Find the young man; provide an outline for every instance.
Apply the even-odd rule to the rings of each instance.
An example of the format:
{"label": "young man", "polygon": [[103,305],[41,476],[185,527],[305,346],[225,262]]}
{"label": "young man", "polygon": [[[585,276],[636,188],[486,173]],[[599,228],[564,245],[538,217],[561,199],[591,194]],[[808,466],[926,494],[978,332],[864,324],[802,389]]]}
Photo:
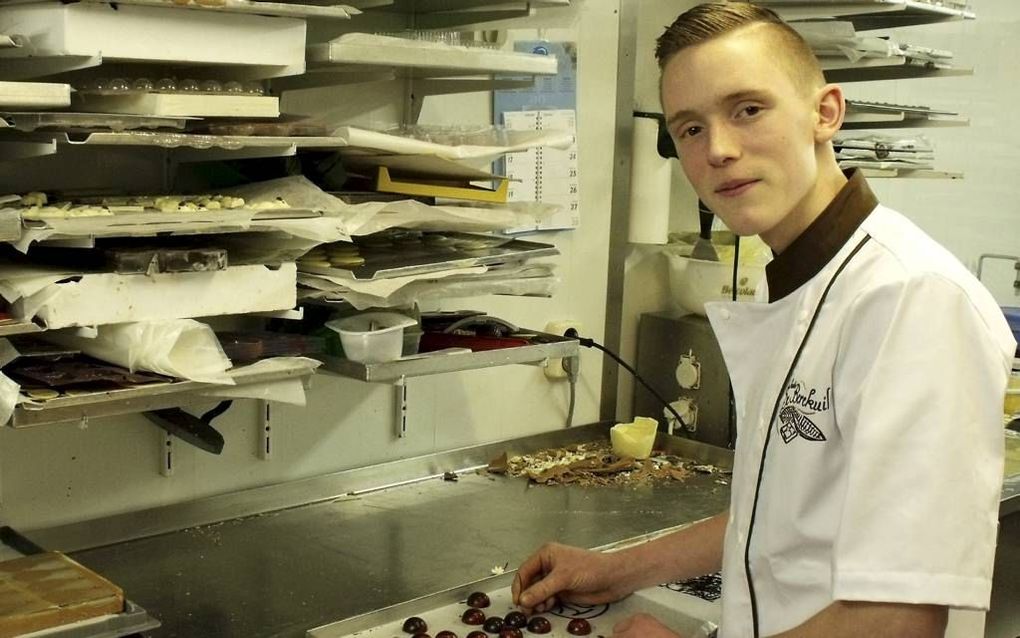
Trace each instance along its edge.
{"label": "young man", "polygon": [[[546,609],[557,597],[584,603],[611,602],[643,587],[723,569],[722,637],[942,637],[950,608],[988,608],[1002,470],[1002,399],[1016,345],[995,302],[959,262],[898,213],[880,205],[859,173],[843,175],[830,143],[842,124],[845,107],[840,87],[825,83],[814,56],[802,39],[771,12],[748,4],[703,4],[681,15],[658,40],[662,106],[685,173],[700,198],[737,234],[761,236],[775,253],[758,303],[715,303],[707,310],[731,374],[739,420],[730,510],[670,536],[618,553],[599,554],[555,544],[547,545],[520,566],[513,588],[515,602],[527,609]],[[677,635],[649,616],[638,615],[614,628],[616,638],[652,638]]]}

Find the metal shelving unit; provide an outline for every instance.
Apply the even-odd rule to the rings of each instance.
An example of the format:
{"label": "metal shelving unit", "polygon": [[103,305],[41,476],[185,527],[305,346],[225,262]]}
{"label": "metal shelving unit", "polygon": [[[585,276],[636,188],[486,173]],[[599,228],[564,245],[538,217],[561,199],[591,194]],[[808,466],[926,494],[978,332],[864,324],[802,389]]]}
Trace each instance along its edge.
{"label": "metal shelving unit", "polygon": [[550,359],[574,357],[578,355],[579,345],[577,340],[548,334],[538,333],[546,342],[526,346],[458,354],[446,354],[381,363],[364,364],[333,356],[322,356],[323,370],[366,382],[397,382],[408,378],[517,364],[539,364]]}
{"label": "metal shelving unit", "polygon": [[852,22],[856,30],[861,31],[896,28],[975,18],[975,13],[967,9],[949,7],[916,0],[762,0],[755,3],[773,9],[786,20],[837,19]]}

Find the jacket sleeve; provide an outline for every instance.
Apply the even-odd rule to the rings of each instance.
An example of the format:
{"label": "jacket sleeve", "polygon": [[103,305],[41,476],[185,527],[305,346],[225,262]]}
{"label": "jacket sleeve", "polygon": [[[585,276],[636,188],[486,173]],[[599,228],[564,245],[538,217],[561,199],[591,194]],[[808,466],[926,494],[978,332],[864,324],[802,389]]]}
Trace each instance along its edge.
{"label": "jacket sleeve", "polygon": [[834,373],[842,393],[835,398],[836,419],[849,451],[846,489],[833,558],[833,597],[838,600],[920,603],[988,609],[1003,467],[1002,402],[1010,364],[1001,342],[962,288],[939,275],[925,274],[880,286],[861,295],[849,309]]}

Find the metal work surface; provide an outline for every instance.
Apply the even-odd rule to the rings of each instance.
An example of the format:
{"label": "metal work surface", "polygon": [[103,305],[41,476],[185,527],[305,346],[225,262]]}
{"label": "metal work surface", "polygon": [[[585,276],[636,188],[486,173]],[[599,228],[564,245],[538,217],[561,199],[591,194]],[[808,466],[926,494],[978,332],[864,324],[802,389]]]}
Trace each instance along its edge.
{"label": "metal work surface", "polygon": [[601,546],[706,517],[721,511],[728,504],[729,488],[718,474],[692,476],[688,481],[653,487],[623,488],[529,485],[526,480],[467,473],[454,482],[439,478],[186,530],[74,553],[74,558],[120,585],[128,595],[164,623],[150,637],[188,636],[299,637],[313,627],[368,612],[483,578],[497,565],[514,567],[544,541],[553,540],[589,547]]}

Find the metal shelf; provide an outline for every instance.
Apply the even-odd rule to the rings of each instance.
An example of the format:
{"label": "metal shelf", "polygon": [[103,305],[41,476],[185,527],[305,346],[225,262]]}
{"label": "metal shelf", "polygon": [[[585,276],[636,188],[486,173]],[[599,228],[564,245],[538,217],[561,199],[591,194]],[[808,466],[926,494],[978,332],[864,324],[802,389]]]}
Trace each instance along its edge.
{"label": "metal shelf", "polygon": [[916,0],[759,0],[756,4],[770,8],[788,21],[824,19],[829,18],[852,22],[856,31],[896,28],[975,18],[975,13],[967,9],[950,8]]}
{"label": "metal shelf", "polygon": [[907,178],[930,179],[945,179],[956,180],[964,178],[964,174],[957,172],[951,172],[920,169],[870,169],[864,168],[860,170],[866,178]]}
{"label": "metal shelf", "polygon": [[952,112],[938,111],[924,107],[915,107],[890,104],[868,103],[857,103],[847,100],[847,112],[842,130],[879,129],[926,128],[945,127],[961,127],[969,125],[969,119]]}
{"label": "metal shelf", "polygon": [[310,360],[295,358],[280,358],[271,361],[275,364],[267,368],[257,364],[238,368],[229,372],[237,385],[225,386],[189,381],[150,385],[136,388],[128,388],[68,397],[62,397],[37,403],[20,403],[11,417],[10,425],[16,429],[60,422],[84,422],[93,418],[122,415],[180,406],[194,400],[208,400],[204,393],[272,382],[291,378],[311,376],[316,366]]}
{"label": "metal shelf", "polygon": [[973,75],[973,69],[954,67],[903,56],[896,56],[887,58],[867,58],[855,63],[844,60],[822,60],[822,69],[827,81],[841,83],[924,78],[965,76]]}
{"label": "metal shelf", "polygon": [[355,362],[340,357],[322,356],[323,370],[367,382],[392,382],[407,378],[517,364],[536,364],[551,359],[577,356],[579,349],[578,341],[558,336],[536,333],[550,341],[527,346],[460,354],[438,355],[431,357],[381,363],[367,364]]}

